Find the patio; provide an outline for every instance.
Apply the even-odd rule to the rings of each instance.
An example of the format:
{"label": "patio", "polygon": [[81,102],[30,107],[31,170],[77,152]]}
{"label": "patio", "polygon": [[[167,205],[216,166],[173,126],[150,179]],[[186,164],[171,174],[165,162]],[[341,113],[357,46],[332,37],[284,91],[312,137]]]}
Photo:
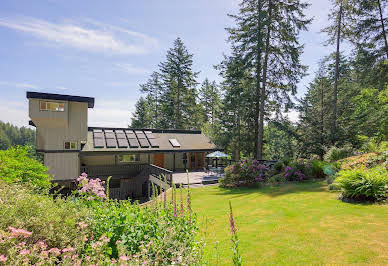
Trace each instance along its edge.
{"label": "patio", "polygon": [[[205,185],[206,184],[213,184],[218,183],[218,179],[224,176],[224,174],[222,173],[206,172],[202,170],[192,170],[188,172],[189,176],[189,179],[190,185],[199,184]],[[175,184],[181,184],[185,187],[188,183],[187,176],[187,172],[174,172],[172,176],[173,180]]]}

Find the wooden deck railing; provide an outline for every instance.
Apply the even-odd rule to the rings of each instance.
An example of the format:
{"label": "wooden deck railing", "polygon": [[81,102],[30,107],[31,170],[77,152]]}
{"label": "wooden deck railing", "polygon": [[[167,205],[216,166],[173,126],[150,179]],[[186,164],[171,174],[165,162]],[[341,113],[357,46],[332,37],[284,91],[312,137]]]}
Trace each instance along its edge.
{"label": "wooden deck railing", "polygon": [[119,175],[119,176],[124,174],[128,176],[133,176],[133,177],[137,176],[140,172],[148,167],[148,164],[127,164],[123,165],[109,165],[87,166],[82,166],[80,170],[82,174],[83,172],[87,173],[89,177],[97,177],[101,178],[111,176]]}

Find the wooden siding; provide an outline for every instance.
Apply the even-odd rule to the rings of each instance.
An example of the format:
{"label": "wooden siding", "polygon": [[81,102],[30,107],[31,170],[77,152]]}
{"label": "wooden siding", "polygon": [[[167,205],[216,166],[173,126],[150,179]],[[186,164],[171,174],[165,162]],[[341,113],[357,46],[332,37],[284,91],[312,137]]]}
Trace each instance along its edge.
{"label": "wooden siding", "polygon": [[48,168],[48,173],[53,176],[53,180],[70,180],[78,178],[79,172],[80,167],[78,153],[76,152],[72,153],[44,153],[44,160],[45,164]]}
{"label": "wooden siding", "polygon": [[[81,141],[87,141],[88,103],[70,102],[65,102],[65,112],[47,111],[40,111],[39,106],[39,102],[45,100],[35,99],[29,99],[29,116],[36,126],[36,145],[38,150],[56,150],[54,151],[64,150],[64,141],[77,141],[77,150],[81,150]],[[64,102],[62,101],[53,101],[56,102]]]}

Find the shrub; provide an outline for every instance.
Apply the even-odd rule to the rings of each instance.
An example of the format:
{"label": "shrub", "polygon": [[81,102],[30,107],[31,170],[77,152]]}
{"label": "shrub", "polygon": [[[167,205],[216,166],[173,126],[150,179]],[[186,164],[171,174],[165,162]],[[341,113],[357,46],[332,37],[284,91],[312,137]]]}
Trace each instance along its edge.
{"label": "shrub", "polygon": [[[66,200],[58,197],[55,199],[46,195],[39,195],[20,185],[9,185],[0,181],[0,230],[7,230],[9,226],[16,228],[22,228],[34,234],[25,241],[28,245],[40,241],[44,241],[49,247],[62,248],[69,246],[75,247],[84,241],[79,238],[79,230],[77,224],[80,222],[84,222],[90,225],[91,223],[92,212],[78,201],[74,200],[70,198]],[[0,254],[4,254],[1,249]]]}
{"label": "shrub", "polygon": [[276,173],[280,173],[284,168],[285,167],[283,163],[280,161],[279,161],[275,163],[273,167],[273,170],[277,171],[276,172]]}
{"label": "shrub", "polygon": [[340,190],[340,188],[338,184],[336,183],[332,183],[328,185],[328,189],[331,191],[336,191]]}
{"label": "shrub", "polygon": [[0,179],[9,184],[15,183],[18,184],[27,184],[32,187],[37,191],[47,191],[51,186],[50,177],[46,172],[47,168],[35,159],[30,156],[28,147],[16,146],[18,147],[12,147],[7,150],[0,150]]}
{"label": "shrub", "polygon": [[347,157],[351,155],[352,151],[352,149],[350,146],[346,145],[340,148],[334,146],[330,148],[324,156],[325,161],[330,162],[334,162]]}
{"label": "shrub", "polygon": [[313,177],[318,178],[323,178],[325,177],[324,168],[325,163],[322,161],[318,161],[316,160],[311,162],[311,173]]}
{"label": "shrub", "polygon": [[269,176],[268,183],[272,184],[276,184],[283,183],[285,182],[285,178],[283,173],[279,173],[279,174],[274,175],[270,177]]}
{"label": "shrub", "polygon": [[348,169],[340,171],[335,181],[341,189],[344,197],[349,198],[356,200],[363,201],[383,201],[387,199],[388,195],[388,172],[384,168],[380,167],[369,169],[364,168],[354,169]]}

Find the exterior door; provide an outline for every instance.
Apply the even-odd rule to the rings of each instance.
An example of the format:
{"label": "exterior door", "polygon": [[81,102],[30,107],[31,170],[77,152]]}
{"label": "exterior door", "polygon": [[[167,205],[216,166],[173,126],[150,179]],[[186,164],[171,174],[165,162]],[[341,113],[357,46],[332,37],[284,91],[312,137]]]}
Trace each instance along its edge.
{"label": "exterior door", "polygon": [[189,168],[192,169],[198,169],[203,168],[204,164],[204,153],[202,152],[196,152],[194,153],[190,153],[189,155],[190,159],[190,163]]}
{"label": "exterior door", "polygon": [[162,153],[156,153],[158,154],[154,154],[154,165],[164,168],[164,154]]}

